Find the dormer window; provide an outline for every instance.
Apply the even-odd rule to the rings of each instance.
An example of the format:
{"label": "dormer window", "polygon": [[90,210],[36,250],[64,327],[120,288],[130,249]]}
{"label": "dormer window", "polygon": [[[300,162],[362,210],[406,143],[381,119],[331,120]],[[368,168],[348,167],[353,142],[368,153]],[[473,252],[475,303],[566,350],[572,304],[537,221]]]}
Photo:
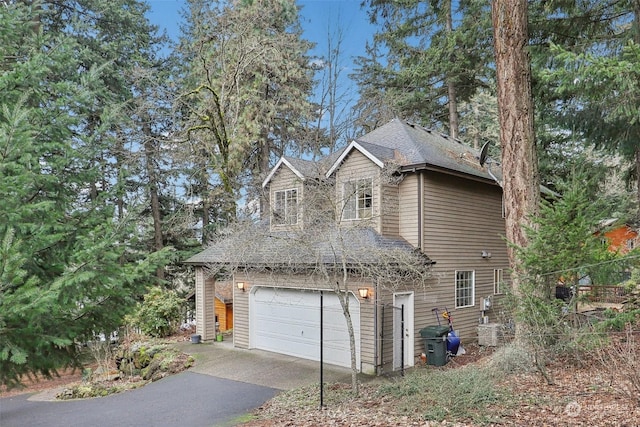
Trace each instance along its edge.
{"label": "dormer window", "polygon": [[272,220],[273,225],[293,225],[298,223],[298,204],[297,189],[287,189],[289,190],[275,191],[274,194],[275,201]]}
{"label": "dormer window", "polygon": [[372,214],[373,202],[372,179],[361,179],[347,182],[343,185],[343,198],[344,202],[343,219],[348,220],[354,220],[371,218]]}

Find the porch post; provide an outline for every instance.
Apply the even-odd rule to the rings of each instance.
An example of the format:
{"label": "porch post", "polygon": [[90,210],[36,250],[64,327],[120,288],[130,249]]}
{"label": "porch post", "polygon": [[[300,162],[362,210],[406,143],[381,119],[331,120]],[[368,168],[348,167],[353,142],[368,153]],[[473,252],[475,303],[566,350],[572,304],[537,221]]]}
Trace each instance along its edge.
{"label": "porch post", "polygon": [[215,279],[206,280],[203,266],[196,266],[196,273],[196,333],[201,335],[202,340],[214,340],[216,332],[215,329]]}

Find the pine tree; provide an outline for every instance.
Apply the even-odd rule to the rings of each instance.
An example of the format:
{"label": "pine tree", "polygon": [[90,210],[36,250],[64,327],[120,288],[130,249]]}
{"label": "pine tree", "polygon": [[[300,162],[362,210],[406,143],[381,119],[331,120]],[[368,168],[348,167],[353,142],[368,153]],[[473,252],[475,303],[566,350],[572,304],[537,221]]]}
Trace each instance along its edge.
{"label": "pine tree", "polygon": [[[413,0],[401,2],[382,0],[370,0],[371,20],[382,27],[375,37],[375,49],[381,53],[360,59],[361,69],[357,78],[363,102],[367,102],[372,91],[383,89],[386,103],[405,118],[415,120],[430,127],[447,128],[451,137],[457,138],[459,134],[459,103],[469,101],[479,88],[486,85],[491,72],[488,66],[492,61],[491,50],[490,11],[487,3],[472,0],[455,2],[450,0],[422,2]],[[368,81],[374,82],[382,78],[382,87],[369,87]],[[374,78],[368,77],[368,71],[379,74]],[[375,60],[381,56],[384,60]]]}
{"label": "pine tree", "polygon": [[529,11],[533,93],[536,110],[536,135],[540,165],[540,171],[546,185],[553,186],[554,182],[562,180],[575,162],[590,161],[596,169],[597,164],[586,155],[589,146],[612,148],[610,152],[615,153],[617,145],[607,136],[597,133],[611,127],[603,123],[603,118],[587,107],[589,92],[598,97],[606,93],[614,93],[618,87],[615,81],[607,88],[604,80],[598,81],[588,76],[594,73],[578,65],[579,60],[569,60],[570,55],[581,59],[584,55],[615,58],[621,47],[630,38],[632,2],[624,1],[595,1],[581,2],[555,0],[544,2],[531,2]]}
{"label": "pine tree", "polygon": [[0,263],[0,383],[12,385],[28,374],[49,375],[58,368],[76,361],[77,344],[92,339],[95,334],[113,332],[122,322],[122,318],[144,291],[151,273],[168,258],[166,251],[152,254],[140,250],[136,208],[130,206],[123,217],[117,217],[112,176],[105,175],[105,165],[114,159],[95,155],[109,152],[104,149],[112,134],[111,128],[105,125],[113,112],[108,107],[114,98],[108,94],[106,83],[118,80],[122,76],[110,68],[114,62],[83,63],[86,51],[93,42],[72,31],[77,21],[61,22],[70,5],[49,4],[41,8],[16,1],[1,8],[0,54],[2,71],[0,75],[0,197],[0,239],[2,243]]}
{"label": "pine tree", "polygon": [[[528,10],[526,0],[494,0],[492,4],[492,15],[494,31],[495,58],[498,93],[498,107],[502,153],[503,193],[505,216],[506,239],[513,245],[526,248],[528,241],[524,228],[536,217],[539,207],[540,191],[535,139],[533,101],[531,86],[530,57],[527,49],[528,39]],[[512,269],[513,293],[519,297],[522,279],[527,273],[512,246],[508,247],[509,262]],[[518,327],[515,338],[521,339],[525,330]]]}
{"label": "pine tree", "polygon": [[629,172],[630,181],[636,181],[636,204],[640,206],[640,145],[638,141],[640,137],[639,107],[640,87],[638,83],[640,74],[640,5],[637,1],[599,3],[591,7],[599,12],[600,20],[605,23],[607,31],[599,33],[597,37],[584,41],[578,48],[564,44],[552,44],[550,48],[556,66],[541,73],[541,79],[555,98],[555,116],[560,126],[573,131],[573,137],[595,147],[623,157],[632,165]]}

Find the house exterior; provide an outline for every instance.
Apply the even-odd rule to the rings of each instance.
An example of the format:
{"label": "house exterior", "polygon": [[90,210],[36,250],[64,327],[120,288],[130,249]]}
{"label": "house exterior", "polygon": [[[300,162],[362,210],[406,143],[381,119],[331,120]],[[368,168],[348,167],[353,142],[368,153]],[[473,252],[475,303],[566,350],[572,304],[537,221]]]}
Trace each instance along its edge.
{"label": "house exterior", "polygon": [[636,248],[639,243],[639,236],[637,231],[634,227],[627,223],[621,223],[615,218],[602,221],[601,227],[606,230],[599,234],[607,241],[609,251],[615,253],[626,254]]}
{"label": "house exterior", "polygon": [[215,287],[216,291],[214,301],[214,305],[215,321],[219,332],[225,332],[233,329],[233,282],[218,282]]}
{"label": "house exterior", "polygon": [[[269,236],[252,239],[242,269],[233,268],[234,345],[243,348],[257,348],[317,360],[322,350],[324,362],[350,367],[349,333],[339,296],[348,295],[348,306],[355,339],[357,370],[368,373],[380,373],[413,366],[425,349],[420,329],[446,321],[436,314],[448,310],[463,343],[477,341],[479,318],[487,316],[490,322],[499,322],[499,300],[508,277],[508,263],[501,187],[492,173],[480,165],[477,151],[445,136],[395,118],[387,124],[351,142],[347,147],[318,162],[281,158],[262,184],[269,197],[269,214],[263,219]],[[229,265],[240,257],[236,242],[215,244],[185,262],[196,266],[196,296],[197,330],[204,340],[214,339],[214,317],[212,299],[216,289],[215,266]],[[427,284],[398,281],[391,286],[383,276],[362,274],[358,266],[381,263],[378,253],[390,258],[402,252],[422,254],[430,274]],[[337,228],[346,229],[346,234],[330,231],[308,235],[305,241],[317,241],[314,256],[302,249],[287,252],[278,246],[285,240],[278,237],[312,228],[320,216],[335,218]],[[327,282],[317,281],[318,274],[306,274],[305,269],[279,270],[274,266],[287,262],[318,272],[318,264],[329,265],[338,256],[349,273],[342,293],[337,294]],[[320,185],[327,185],[331,201],[312,205],[300,203]],[[340,247],[333,244],[337,239],[342,242]]]}

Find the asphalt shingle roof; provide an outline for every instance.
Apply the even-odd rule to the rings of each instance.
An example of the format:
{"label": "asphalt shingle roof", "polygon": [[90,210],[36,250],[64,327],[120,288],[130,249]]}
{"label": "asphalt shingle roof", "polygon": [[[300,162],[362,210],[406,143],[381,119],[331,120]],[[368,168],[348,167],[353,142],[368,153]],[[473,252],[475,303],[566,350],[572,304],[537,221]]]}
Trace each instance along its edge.
{"label": "asphalt shingle roof", "polygon": [[291,232],[269,232],[267,225],[261,224],[241,229],[212,244],[206,249],[186,260],[186,264],[203,265],[212,264],[276,266],[281,265],[295,265],[338,264],[342,262],[343,254],[349,264],[373,264],[386,262],[394,256],[400,256],[404,253],[416,252],[414,248],[405,240],[399,237],[390,237],[382,236],[370,228],[344,228],[327,230],[313,241],[308,235]]}
{"label": "asphalt shingle roof", "polygon": [[[479,164],[479,151],[439,133],[398,119],[394,119],[388,123],[355,140],[372,154],[385,161],[393,160],[403,167],[418,167],[430,166],[492,180],[486,169]],[[372,146],[378,146],[382,148],[373,150]],[[394,156],[389,155],[390,150]]]}

